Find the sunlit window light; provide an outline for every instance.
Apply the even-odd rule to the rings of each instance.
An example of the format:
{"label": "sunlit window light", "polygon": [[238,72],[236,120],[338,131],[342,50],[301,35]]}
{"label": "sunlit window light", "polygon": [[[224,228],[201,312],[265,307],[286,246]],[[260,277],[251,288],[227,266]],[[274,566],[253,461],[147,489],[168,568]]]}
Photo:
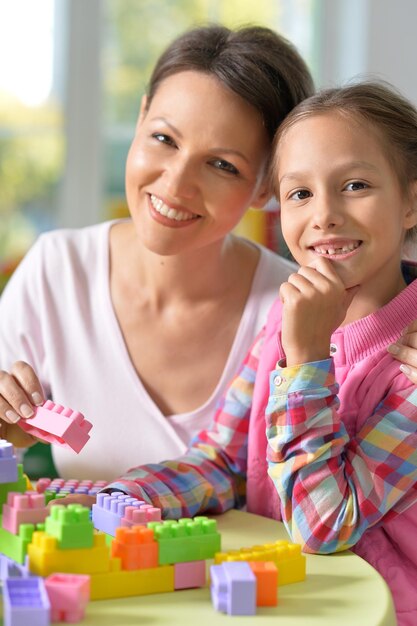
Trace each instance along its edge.
{"label": "sunlit window light", "polygon": [[0,0],[0,98],[2,92],[16,98],[26,105],[34,107],[42,104],[47,100],[51,91],[53,76],[53,36],[54,0],[44,0],[36,2],[32,0]]}

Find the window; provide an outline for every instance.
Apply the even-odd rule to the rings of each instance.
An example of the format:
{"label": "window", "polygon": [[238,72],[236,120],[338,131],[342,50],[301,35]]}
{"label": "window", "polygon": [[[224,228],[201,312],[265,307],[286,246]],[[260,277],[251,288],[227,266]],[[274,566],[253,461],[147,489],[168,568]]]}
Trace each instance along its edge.
{"label": "window", "polygon": [[57,196],[63,169],[64,143],[62,98],[55,72],[57,33],[55,26],[55,4],[53,0],[44,0],[40,3],[34,3],[30,0],[14,0],[10,2],[2,0],[0,4],[0,266],[0,274],[7,275],[14,265],[30,244],[37,231],[47,229],[56,223]]}

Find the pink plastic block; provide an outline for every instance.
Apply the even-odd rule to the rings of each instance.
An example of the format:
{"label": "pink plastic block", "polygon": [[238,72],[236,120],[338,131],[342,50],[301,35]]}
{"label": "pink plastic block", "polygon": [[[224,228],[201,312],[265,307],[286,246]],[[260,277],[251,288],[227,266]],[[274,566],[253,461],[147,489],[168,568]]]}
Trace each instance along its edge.
{"label": "pink plastic block", "polygon": [[124,511],[124,515],[121,519],[120,525],[126,527],[141,525],[147,525],[148,522],[155,521],[161,521],[161,509],[151,506],[153,505],[146,504],[140,501],[140,506],[136,505],[132,506],[127,506]]}
{"label": "pink plastic block", "polygon": [[49,486],[51,482],[51,478],[41,478],[37,480],[36,487],[36,491],[39,493],[44,493],[44,492]]}
{"label": "pink plastic block", "polygon": [[204,560],[199,561],[176,563],[174,565],[174,590],[205,587],[206,582],[206,562]]}
{"label": "pink plastic block", "polygon": [[38,438],[53,444],[57,444],[75,451],[79,453],[89,439],[89,432],[92,428],[92,424],[84,418],[82,414],[47,400],[43,406],[37,408],[34,417],[27,419],[23,419],[19,420],[18,425],[25,431]]}
{"label": "pink plastic block", "polygon": [[15,535],[19,534],[19,528],[20,524],[35,524],[42,523],[50,513],[45,504],[45,495],[34,491],[30,491],[23,494],[22,493],[8,492],[7,503],[3,505],[2,527]]}
{"label": "pink plastic block", "polygon": [[51,606],[51,618],[52,622],[60,622],[75,623],[81,621],[85,616],[85,610],[90,598],[90,576],[86,575],[75,574],[55,573],[45,579],[45,586]]}

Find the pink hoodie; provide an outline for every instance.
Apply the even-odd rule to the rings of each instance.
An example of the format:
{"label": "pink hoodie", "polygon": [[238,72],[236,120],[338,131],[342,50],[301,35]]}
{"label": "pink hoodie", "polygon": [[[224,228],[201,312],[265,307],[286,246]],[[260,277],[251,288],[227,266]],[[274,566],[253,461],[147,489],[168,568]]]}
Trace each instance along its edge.
{"label": "pink hoodie", "polygon": [[[340,406],[339,413],[350,437],[354,437],[389,389],[396,391],[410,387],[408,379],[399,372],[399,364],[386,352],[386,346],[396,340],[404,327],[417,318],[417,279],[393,300],[375,313],[337,330],[333,335],[331,341],[336,350],[333,355],[337,381],[340,386],[339,394]],[[391,588],[400,626],[417,626],[417,530],[417,504],[413,504],[404,512],[388,521],[383,521],[366,531],[353,550],[377,569]],[[281,324],[281,305],[278,301],[271,310],[267,323],[265,339],[256,379],[249,431],[247,494],[247,507],[248,511],[281,520],[279,498],[267,471],[267,441],[265,433],[265,411],[268,401],[270,372],[276,369],[277,361],[285,356],[277,337],[277,330]]]}

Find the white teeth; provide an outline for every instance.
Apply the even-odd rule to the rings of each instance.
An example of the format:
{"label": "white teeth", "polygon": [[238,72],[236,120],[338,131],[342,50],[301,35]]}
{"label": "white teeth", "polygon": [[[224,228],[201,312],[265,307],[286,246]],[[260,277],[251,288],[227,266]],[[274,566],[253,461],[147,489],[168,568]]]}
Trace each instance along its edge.
{"label": "white teeth", "polygon": [[315,246],[314,249],[318,254],[328,255],[330,256],[340,254],[345,254],[354,250],[360,246],[360,242],[353,242],[340,247],[329,246],[323,247],[325,246]]}
{"label": "white teeth", "polygon": [[183,211],[179,211],[171,207],[169,207],[159,198],[151,194],[150,197],[151,203],[153,207],[157,212],[166,217],[173,220],[179,221],[183,221],[191,219],[196,219],[198,216],[187,213]]}

